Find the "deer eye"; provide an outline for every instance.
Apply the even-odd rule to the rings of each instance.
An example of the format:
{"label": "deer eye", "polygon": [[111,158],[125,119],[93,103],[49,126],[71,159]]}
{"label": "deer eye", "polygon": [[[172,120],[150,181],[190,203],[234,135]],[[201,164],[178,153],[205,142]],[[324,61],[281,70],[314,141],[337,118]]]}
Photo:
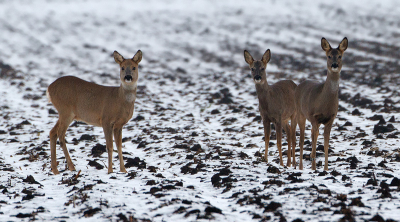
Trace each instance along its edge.
{"label": "deer eye", "polygon": [[135,70],[136,67],[131,68],[134,70]]}
{"label": "deer eye", "polygon": [[339,59],[343,58],[341,57],[343,56],[338,56]]}
{"label": "deer eye", "polygon": [[254,71],[256,69],[252,68],[251,67],[251,71]]}
{"label": "deer eye", "polygon": [[331,56],[328,56],[329,59],[331,59]]}
{"label": "deer eye", "polygon": [[122,72],[124,69],[124,67],[121,67]]}
{"label": "deer eye", "polygon": [[265,69],[266,68],[261,68],[261,71],[264,71]]}

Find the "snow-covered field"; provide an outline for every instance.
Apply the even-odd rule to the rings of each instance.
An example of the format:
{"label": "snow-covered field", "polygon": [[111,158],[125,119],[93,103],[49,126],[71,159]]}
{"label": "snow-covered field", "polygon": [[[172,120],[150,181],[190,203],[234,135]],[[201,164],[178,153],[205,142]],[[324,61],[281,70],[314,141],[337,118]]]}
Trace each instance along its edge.
{"label": "snow-covered field", "polygon": [[[222,221],[279,220],[283,221],[396,220],[400,219],[400,143],[400,95],[397,89],[400,82],[400,4],[397,0],[357,1],[273,1],[185,1],[181,0],[157,1],[100,1],[0,0],[0,221],[31,220],[56,221],[186,221],[203,220]],[[321,37],[326,37],[334,48],[346,36],[349,40],[340,81],[340,107],[331,135],[328,172],[323,171],[323,146],[318,147],[317,171],[311,171],[310,152],[310,126],[307,124],[304,171],[279,166],[274,130],[271,141],[269,163],[262,162],[259,154],[264,152],[263,132],[254,84],[242,52],[246,48],[258,60],[268,47],[273,54],[267,69],[269,84],[281,79],[291,79],[298,83],[307,78],[324,81],[326,72],[326,58],[320,44]],[[107,174],[107,155],[95,153],[105,145],[103,129],[74,122],[66,133],[67,145],[77,172],[66,171],[64,155],[58,145],[57,152],[60,175],[53,175],[50,168],[49,132],[57,120],[54,107],[48,103],[45,92],[48,85],[60,76],[73,75],[99,84],[119,86],[119,68],[111,54],[116,49],[126,58],[132,57],[139,48],[143,51],[143,58],[139,70],[138,94],[133,118],[123,129],[123,151],[128,174],[119,172],[118,153],[114,154],[114,173]],[[324,142],[320,134],[319,145]]]}

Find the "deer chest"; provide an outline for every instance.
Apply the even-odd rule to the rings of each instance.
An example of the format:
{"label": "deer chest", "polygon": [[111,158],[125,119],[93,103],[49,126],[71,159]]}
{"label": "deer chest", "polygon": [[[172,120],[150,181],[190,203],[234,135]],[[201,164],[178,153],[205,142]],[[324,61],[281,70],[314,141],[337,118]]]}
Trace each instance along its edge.
{"label": "deer chest", "polygon": [[317,121],[319,124],[324,124],[324,125],[331,121],[335,118],[336,114],[331,114],[327,115],[321,114],[317,114],[315,115],[314,116],[314,117]]}

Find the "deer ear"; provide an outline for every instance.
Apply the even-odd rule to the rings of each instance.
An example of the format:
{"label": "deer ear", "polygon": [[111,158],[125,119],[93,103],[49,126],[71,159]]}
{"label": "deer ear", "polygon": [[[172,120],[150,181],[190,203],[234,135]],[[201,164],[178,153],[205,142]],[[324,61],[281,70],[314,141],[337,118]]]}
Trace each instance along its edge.
{"label": "deer ear", "polygon": [[120,64],[125,60],[123,56],[121,55],[116,51],[114,51],[113,55],[116,63]]}
{"label": "deer ear", "polygon": [[271,55],[270,49],[266,50],[266,51],[263,56],[261,60],[264,64],[266,64],[270,61]]}
{"label": "deer ear", "polygon": [[139,50],[137,52],[132,59],[132,60],[138,64],[142,59],[142,52],[143,51]]}
{"label": "deer ear", "polygon": [[246,50],[244,50],[244,56],[246,63],[249,63],[247,64],[252,65],[254,61],[254,60],[250,53]]}
{"label": "deer ear", "polygon": [[338,51],[339,49],[342,53],[347,49],[348,45],[348,40],[346,36],[341,42],[338,47]]}
{"label": "deer ear", "polygon": [[327,40],[323,37],[321,40],[321,46],[324,51],[327,52],[332,49],[332,48]]}

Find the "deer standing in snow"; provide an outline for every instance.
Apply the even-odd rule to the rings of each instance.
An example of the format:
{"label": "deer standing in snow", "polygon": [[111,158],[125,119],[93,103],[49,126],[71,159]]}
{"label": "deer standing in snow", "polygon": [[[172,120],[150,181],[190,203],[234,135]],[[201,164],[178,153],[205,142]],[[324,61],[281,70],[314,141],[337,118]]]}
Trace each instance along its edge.
{"label": "deer standing in snow", "polygon": [[142,52],[139,50],[132,59],[125,59],[116,51],[114,51],[114,59],[120,66],[120,77],[121,85],[118,87],[111,87],[99,85],[71,76],[62,77],[53,82],[47,89],[47,95],[50,101],[58,111],[59,117],[57,122],[50,132],[51,166],[53,174],[58,174],[56,158],[56,143],[58,138],[66,159],[69,171],[75,170],[67,149],[65,139],[65,134],[70,124],[73,120],[82,121],[92,125],[102,127],[104,132],[108,154],[108,173],[112,173],[113,134],[118,152],[120,163],[120,172],[127,172],[123,163],[122,148],[122,128],[131,118],[133,114],[136,95],[138,76],[138,64],[142,58]]}
{"label": "deer standing in snow", "polygon": [[[267,63],[270,61],[271,55],[269,48],[263,55],[261,60],[255,61],[248,51],[244,50],[244,56],[245,60],[249,65],[256,89],[259,101],[259,110],[263,121],[265,142],[265,152],[264,157],[266,162],[268,162],[268,151],[270,136],[270,122],[274,123],[276,131],[277,143],[280,159],[280,165],[283,166],[282,151],[281,146],[282,148],[282,126],[287,135],[288,146],[288,150],[287,154],[288,158],[287,162],[287,166],[291,166],[291,155],[293,158],[293,164],[295,167],[295,133],[296,121],[294,95],[296,84],[290,80],[282,80],[272,85],[268,85],[266,74]],[[287,123],[291,119],[291,126]]]}
{"label": "deer standing in snow", "polygon": [[328,170],[328,151],[331,127],[338,111],[338,97],[340,72],[342,67],[342,57],[348,46],[348,41],[346,36],[341,42],[337,48],[332,48],[329,43],[325,38],[321,38],[321,48],[325,51],[327,58],[327,75],[325,83],[320,83],[315,81],[307,80],[299,84],[296,89],[295,94],[296,100],[297,120],[300,130],[300,163],[299,168],[303,170],[303,162],[302,164],[303,154],[304,136],[306,119],[310,121],[312,126],[311,134],[312,144],[311,160],[312,162],[312,170],[316,170],[316,147],[320,124],[324,124],[324,141],[325,163],[324,170]]}

